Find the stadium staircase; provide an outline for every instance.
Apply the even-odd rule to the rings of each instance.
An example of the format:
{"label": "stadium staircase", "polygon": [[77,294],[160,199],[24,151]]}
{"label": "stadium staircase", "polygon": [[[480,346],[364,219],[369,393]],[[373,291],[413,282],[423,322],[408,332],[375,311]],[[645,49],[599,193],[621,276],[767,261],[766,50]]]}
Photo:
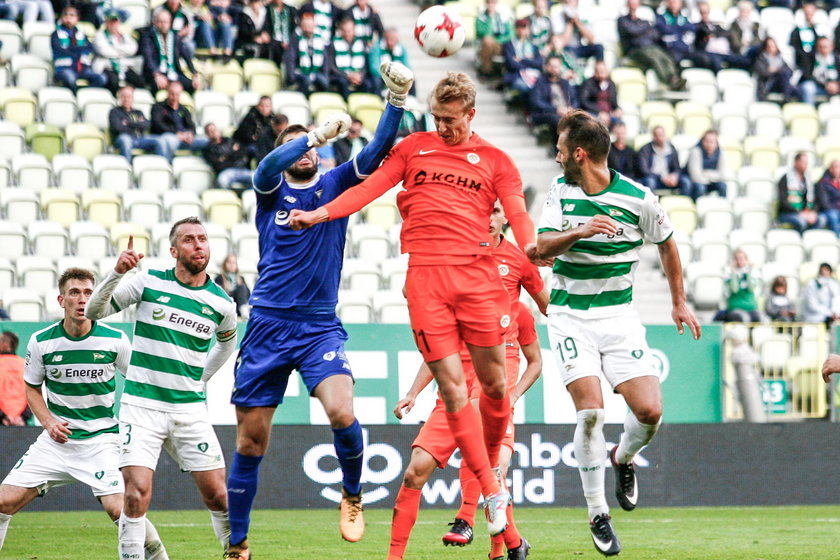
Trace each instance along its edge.
{"label": "stadium staircase", "polygon": [[[426,101],[433,86],[447,70],[462,71],[476,79],[477,93],[477,110],[473,128],[483,137],[509,154],[519,168],[530,202],[529,211],[534,219],[538,219],[549,181],[561,170],[545,146],[538,144],[536,137],[518,113],[508,111],[502,92],[493,89],[478,81],[474,65],[475,51],[471,46],[466,46],[453,56],[441,59],[431,57],[422,52],[413,38],[414,24],[420,9],[412,4],[406,4],[405,0],[376,0],[375,4],[385,25],[399,28],[401,40],[409,52],[409,59],[416,78],[418,99]],[[670,323],[670,300],[666,281],[657,266],[658,256],[655,246],[646,246],[642,253],[642,261],[637,269],[635,295],[636,306],[645,324]]]}

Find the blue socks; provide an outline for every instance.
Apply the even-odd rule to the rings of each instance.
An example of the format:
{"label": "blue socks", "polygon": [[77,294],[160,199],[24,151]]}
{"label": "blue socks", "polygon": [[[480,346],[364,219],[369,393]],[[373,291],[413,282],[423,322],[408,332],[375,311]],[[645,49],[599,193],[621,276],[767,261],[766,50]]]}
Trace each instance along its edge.
{"label": "blue socks", "polygon": [[343,473],[343,487],[349,495],[359,495],[361,491],[361,478],[363,463],[364,446],[362,430],[358,420],[354,419],[353,423],[345,428],[333,429],[335,450]]}
{"label": "blue socks", "polygon": [[246,539],[250,522],[250,513],[258,487],[259,465],[264,456],[244,456],[235,451],[227,483],[228,493],[228,505],[231,534],[229,543],[236,546]]}

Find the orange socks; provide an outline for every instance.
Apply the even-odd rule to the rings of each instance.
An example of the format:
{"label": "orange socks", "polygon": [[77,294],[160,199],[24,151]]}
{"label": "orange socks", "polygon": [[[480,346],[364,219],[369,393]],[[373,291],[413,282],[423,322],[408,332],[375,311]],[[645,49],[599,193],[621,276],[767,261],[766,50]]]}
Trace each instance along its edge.
{"label": "orange socks", "polygon": [[498,484],[491,470],[486,451],[481,438],[476,436],[482,432],[481,423],[471,404],[467,404],[460,410],[454,413],[446,412],[446,417],[452,434],[462,454],[462,459],[478,479],[482,493],[486,496],[495,493],[499,490]]}
{"label": "orange socks", "polygon": [[421,495],[421,490],[408,488],[402,484],[397,496],[393,512],[390,547],[389,554],[389,560],[395,560],[403,558],[412,529],[417,519],[420,506]]}
{"label": "orange socks", "polygon": [[502,399],[493,399],[482,392],[479,401],[479,408],[483,430],[484,438],[490,466],[494,467],[498,466],[501,442],[505,435],[508,425],[511,412],[509,396],[507,392]]}

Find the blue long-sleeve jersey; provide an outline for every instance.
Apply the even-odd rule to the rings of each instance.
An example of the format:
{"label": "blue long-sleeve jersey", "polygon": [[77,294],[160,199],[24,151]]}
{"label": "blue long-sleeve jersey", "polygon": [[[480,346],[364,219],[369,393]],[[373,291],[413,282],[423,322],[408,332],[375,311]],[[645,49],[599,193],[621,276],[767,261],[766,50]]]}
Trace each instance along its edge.
{"label": "blue long-sleeve jersey", "polygon": [[307,137],[303,136],[277,147],[260,162],[253,179],[257,200],[256,224],[259,235],[260,260],[258,266],[259,275],[250,302],[253,306],[284,310],[303,315],[334,315],[342,266],[348,218],[325,222],[297,232],[289,228],[289,214],[294,209],[313,210],[336,198],[347,189],[359,183],[375,170],[393,145],[403,113],[403,109],[387,104],[373,139],[354,159],[315,177],[306,184],[289,185],[283,173],[308,150]]}

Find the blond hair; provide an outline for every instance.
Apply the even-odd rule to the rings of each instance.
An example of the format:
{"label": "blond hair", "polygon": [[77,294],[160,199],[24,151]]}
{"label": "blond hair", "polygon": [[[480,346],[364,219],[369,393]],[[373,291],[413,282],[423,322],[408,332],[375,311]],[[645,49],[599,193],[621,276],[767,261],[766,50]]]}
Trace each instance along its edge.
{"label": "blond hair", "polygon": [[440,104],[444,104],[459,100],[463,102],[465,111],[472,109],[475,104],[476,92],[474,83],[468,75],[458,72],[448,72],[445,78],[441,79],[434,88],[431,95],[432,100]]}

